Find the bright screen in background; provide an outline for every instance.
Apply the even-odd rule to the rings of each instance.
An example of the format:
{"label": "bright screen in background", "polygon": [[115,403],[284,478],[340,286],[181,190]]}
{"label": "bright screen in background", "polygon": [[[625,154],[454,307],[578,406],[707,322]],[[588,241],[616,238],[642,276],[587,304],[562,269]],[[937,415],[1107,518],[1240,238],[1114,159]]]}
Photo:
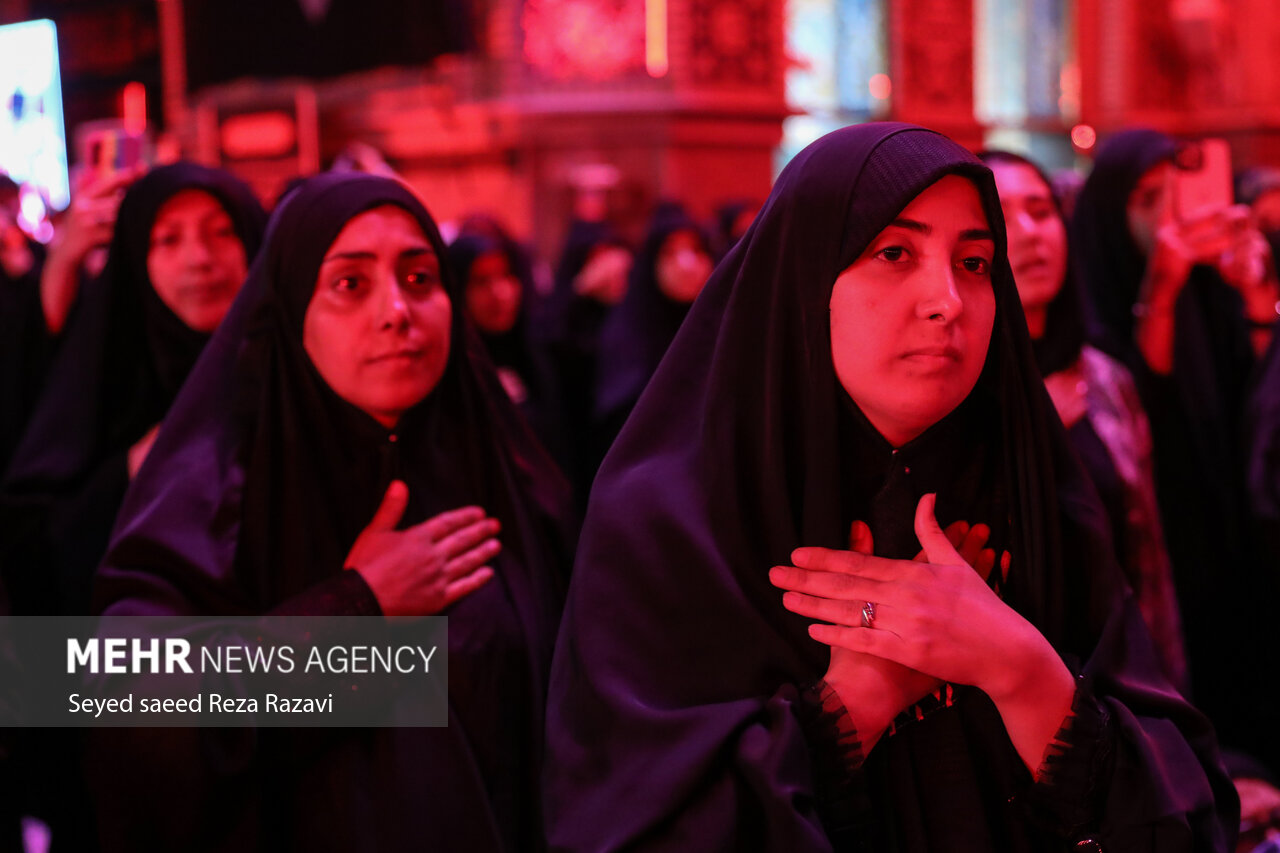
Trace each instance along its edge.
{"label": "bright screen in background", "polygon": [[0,168],[19,184],[33,187],[46,197],[53,208],[62,209],[69,204],[68,175],[56,31],[54,23],[48,19],[0,26]]}

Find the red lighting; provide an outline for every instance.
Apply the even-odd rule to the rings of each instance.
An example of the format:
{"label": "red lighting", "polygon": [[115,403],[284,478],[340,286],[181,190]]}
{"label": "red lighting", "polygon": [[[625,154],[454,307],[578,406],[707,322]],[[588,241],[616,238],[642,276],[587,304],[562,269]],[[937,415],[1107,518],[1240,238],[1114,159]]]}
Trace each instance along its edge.
{"label": "red lighting", "polygon": [[646,70],[650,76],[657,78],[665,76],[669,69],[667,31],[667,0],[646,0],[645,7],[646,26],[645,31],[645,60]]}
{"label": "red lighting", "polygon": [[886,74],[882,73],[878,73],[871,76],[868,86],[871,97],[877,100],[885,100],[890,97],[892,90],[892,83],[890,77]]}
{"label": "red lighting", "polygon": [[146,131],[147,123],[147,100],[145,84],[136,81],[127,84],[122,91],[121,104],[124,130],[129,134],[140,135]]}
{"label": "red lighting", "polygon": [[1071,133],[1071,139],[1074,145],[1080,150],[1085,151],[1092,149],[1097,141],[1097,135],[1095,130],[1090,126],[1083,123],[1072,128]]}

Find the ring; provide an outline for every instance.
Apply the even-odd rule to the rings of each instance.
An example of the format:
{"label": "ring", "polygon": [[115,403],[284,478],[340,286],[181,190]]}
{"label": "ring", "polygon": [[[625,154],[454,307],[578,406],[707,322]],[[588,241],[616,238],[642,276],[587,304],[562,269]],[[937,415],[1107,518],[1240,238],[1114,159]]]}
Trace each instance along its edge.
{"label": "ring", "polygon": [[865,602],[861,612],[861,625],[865,628],[873,628],[876,617],[876,604],[870,601]]}

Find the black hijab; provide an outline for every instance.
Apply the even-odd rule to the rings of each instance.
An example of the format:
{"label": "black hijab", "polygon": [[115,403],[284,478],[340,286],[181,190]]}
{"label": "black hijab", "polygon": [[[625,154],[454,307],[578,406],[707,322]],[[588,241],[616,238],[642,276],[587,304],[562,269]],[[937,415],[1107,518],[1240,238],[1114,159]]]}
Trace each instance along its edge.
{"label": "black hijab", "polygon": [[534,358],[530,344],[529,319],[536,296],[527,282],[518,275],[519,259],[509,254],[507,247],[496,239],[481,234],[463,233],[448,246],[449,264],[458,279],[460,289],[464,293],[473,265],[484,255],[499,253],[507,260],[509,274],[519,282],[521,293],[520,311],[512,328],[505,333],[493,334],[477,327],[477,332],[485,343],[491,359],[496,366],[513,368],[522,376],[536,377]]}
{"label": "black hijab", "polygon": [[1130,232],[1127,216],[1128,199],[1142,176],[1161,162],[1173,160],[1177,145],[1171,137],[1151,129],[1133,129],[1116,134],[1101,145],[1092,169],[1076,199],[1069,235],[1074,259],[1077,263],[1080,277],[1100,327],[1100,346],[1125,361],[1130,361],[1133,329],[1133,306],[1136,301],[1146,264],[1145,256]]}
{"label": "black hijab", "polygon": [[[1062,285],[1047,307],[1044,331],[1041,337],[1032,341],[1034,354],[1042,375],[1047,376],[1070,367],[1076,363],[1087,337],[1084,304],[1079,292],[1079,284],[1072,261],[1069,257]],[[1058,217],[1063,220],[1064,229],[1068,226],[1062,211],[1061,201],[1050,179],[1039,166],[1030,160],[1014,153],[1000,150],[978,152],[978,158],[989,165],[1004,164],[1025,166],[1033,170],[1053,198]]]}
{"label": "black hijab", "polygon": [[[152,227],[163,204],[180,192],[192,189],[208,192],[225,208],[250,261],[259,247],[266,215],[248,187],[229,173],[188,162],[155,169],[132,185],[122,200],[104,274],[82,291],[39,402],[2,485],[6,515],[2,557],[9,571],[29,576],[13,582],[15,598],[45,611],[54,606],[81,612],[87,603],[88,577],[100,559],[128,480],[125,462],[130,447],[163,418],[209,337],[188,327],[164,304],[151,285],[147,267]],[[26,593],[34,575],[56,575],[61,589],[55,604],[42,592]]]}
{"label": "black hijab", "polygon": [[[977,423],[1007,509],[1012,569],[1003,595],[1065,655],[1088,661],[1083,670],[1115,704],[1130,703],[1120,730],[1139,748],[1119,761],[1144,782],[1141,804],[1107,809],[1120,820],[1148,821],[1212,808],[1212,793],[1198,761],[1174,726],[1145,710],[1188,726],[1199,750],[1212,755],[1212,733],[1163,683],[1111,556],[1100,508],[1077,467],[1035,365],[1007,258],[1000,206],[989,170],[964,149],[933,132],[903,124],[872,124],[835,131],[807,147],[785,168],[750,230],[715,270],[602,467],[593,491],[555,659],[548,716],[548,813],[552,842],[566,849],[683,849],[695,838],[703,849],[830,850],[817,813],[808,743],[797,720],[797,686],[815,681],[827,666],[828,650],[808,638],[806,621],[787,612],[766,574],[801,544],[847,548],[846,485],[863,457],[893,454],[885,441],[866,434],[833,372],[828,303],[835,279],[912,198],[947,174],[974,181],[995,236],[996,323],[978,394],[901,451],[957,462]],[[902,826],[997,822],[972,795],[980,784],[933,788],[931,761],[943,771],[971,739],[961,734],[912,754],[912,737],[876,771],[875,789],[890,792],[873,820]],[[975,765],[994,766],[1000,810],[1027,771],[1004,751],[985,755],[979,738]],[[976,849],[973,835],[928,843],[901,840],[901,849]],[[1149,753],[1177,765],[1178,784],[1155,781]],[[942,491],[938,511],[942,524],[967,516],[972,506],[947,505]],[[987,747],[1004,737],[991,709],[982,725]],[[1196,832],[1218,833],[1211,820]]]}
{"label": "black hijab", "polygon": [[[315,370],[302,344],[303,321],[323,256],[349,219],[379,206],[394,205],[411,213],[440,259],[448,258],[434,222],[412,193],[394,180],[366,175],[327,174],[309,180],[288,196],[273,217],[264,249],[239,297],[179,396],[145,466],[130,491],[95,591],[99,608],[110,614],[376,614],[376,602],[357,572],[343,570],[345,557],[394,478],[407,482],[410,502],[399,526],[403,529],[447,509],[477,504],[502,521],[503,552],[492,562],[497,577],[474,596],[489,596],[483,608],[466,598],[450,609],[451,659],[459,660],[454,642],[498,629],[489,623],[507,613],[503,649],[480,648],[494,668],[493,677],[462,662],[452,701],[493,680],[502,696],[515,690],[521,701],[460,709],[448,729],[355,733],[305,773],[290,763],[262,767],[269,777],[286,780],[274,797],[286,802],[304,788],[324,797],[351,790],[324,808],[306,805],[292,816],[263,811],[262,827],[276,826],[294,844],[330,831],[330,842],[403,847],[434,820],[444,847],[486,850],[506,832],[538,833],[528,822],[495,822],[476,786],[480,778],[536,801],[536,781],[525,772],[537,766],[542,700],[570,546],[564,524],[567,490],[500,386],[477,335],[463,317],[461,287],[446,262],[441,271],[452,302],[452,343],[445,372],[435,389],[390,431],[332,391]],[[520,744],[503,781],[486,770],[484,737]],[[380,836],[368,835],[349,805],[392,815]],[[405,772],[421,805],[403,810]],[[390,747],[364,753],[358,745],[369,737]],[[374,788],[357,792],[350,787],[367,776]]]}
{"label": "black hijab", "polygon": [[676,232],[685,231],[697,234],[703,251],[710,257],[710,248],[701,227],[679,203],[662,201],[655,211],[646,237],[634,260],[625,297],[607,318],[601,331],[595,395],[595,420],[611,440],[642,392],[690,309],[689,305],[673,301],[662,293],[657,280],[657,264],[664,242]]}

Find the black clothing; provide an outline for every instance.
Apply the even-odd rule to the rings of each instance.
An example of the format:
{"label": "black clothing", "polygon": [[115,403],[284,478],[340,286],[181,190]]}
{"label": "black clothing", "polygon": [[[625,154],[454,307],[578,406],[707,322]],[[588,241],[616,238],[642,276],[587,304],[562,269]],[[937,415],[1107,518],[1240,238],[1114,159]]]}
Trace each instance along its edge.
{"label": "black clothing", "polygon": [[572,224],[555,271],[554,288],[545,305],[543,334],[562,389],[563,421],[567,445],[570,452],[565,469],[573,486],[579,507],[585,510],[588,494],[603,452],[592,451],[592,423],[601,332],[611,307],[595,299],[577,294],[573,283],[598,250],[610,248],[628,249],[618,234],[608,224],[578,220]]}
{"label": "black clothing", "polygon": [[31,242],[30,249],[34,258],[34,265],[25,275],[14,278],[0,267],[0,473],[6,470],[39,397],[54,347],[54,339],[46,325],[41,301],[40,281],[45,255],[43,247]]}
{"label": "black clothing", "polygon": [[162,301],[153,288],[147,270],[152,228],[160,208],[173,196],[189,188],[207,191],[225,208],[250,260],[256,252],[266,217],[247,186],[226,172],[186,163],[157,168],[131,186],[121,204],[105,271],[80,294],[75,312],[63,335],[42,396],[0,489],[4,520],[0,528],[0,559],[17,613],[88,613],[92,574],[105,551],[109,534],[128,483],[127,454],[132,445],[163,418],[209,336],[187,327]]}
{"label": "black clothing", "polygon": [[[1108,850],[1229,850],[1236,829],[1235,794],[1218,766],[1213,731],[1163,680],[1137,610],[1119,574],[1098,505],[1043,388],[1006,258],[1000,207],[990,172],[968,152],[935,133],[901,124],[872,124],[838,130],[809,146],[787,166],[750,230],[716,269],[601,469],[591,500],[555,659],[548,712],[548,817],[552,843],[561,849],[730,850],[1047,850],[1097,832]],[[1080,679],[1073,720],[1049,760],[1047,778],[1034,786],[993,705],[979,690],[957,686],[932,714],[882,739],[834,803],[826,794],[827,756],[841,748],[800,707],[801,686],[815,683],[828,664],[828,649],[808,638],[808,621],[786,610],[767,573],[801,544],[846,549],[853,514],[870,513],[877,554],[910,552],[908,506],[936,487],[940,521],[988,522],[1013,563],[1001,595],[1046,637]],[[834,375],[828,309],[833,283],[906,203],[950,173],[975,182],[994,235],[995,328],[982,378],[966,402],[896,454],[881,437],[869,434]]]}
{"label": "black clothing", "polygon": [[[408,190],[391,180],[363,175],[327,174],[310,180],[288,196],[273,217],[265,247],[240,295],[179,396],[145,468],[132,486],[95,595],[105,614],[267,614],[261,622],[269,631],[271,614],[377,615],[379,604],[358,571],[343,570],[346,557],[394,478],[407,483],[410,501],[398,527],[409,527],[448,509],[476,504],[501,521],[503,550],[493,561],[494,579],[447,610],[452,683],[449,727],[358,730],[164,733],[170,747],[129,765],[130,784],[121,786],[111,758],[136,747],[128,735],[101,738],[94,767],[108,849],[312,850],[408,850],[429,843],[440,850],[539,850],[543,845],[537,803],[544,688],[569,545],[563,522],[568,491],[506,397],[474,331],[463,319],[460,286],[446,263],[441,273],[452,302],[452,342],[445,372],[436,387],[389,430],[328,388],[301,343],[303,324],[322,259],[348,220],[370,209],[393,204],[412,214],[440,259],[446,257],[435,223]],[[161,824],[155,815],[166,810],[177,817]]]}

